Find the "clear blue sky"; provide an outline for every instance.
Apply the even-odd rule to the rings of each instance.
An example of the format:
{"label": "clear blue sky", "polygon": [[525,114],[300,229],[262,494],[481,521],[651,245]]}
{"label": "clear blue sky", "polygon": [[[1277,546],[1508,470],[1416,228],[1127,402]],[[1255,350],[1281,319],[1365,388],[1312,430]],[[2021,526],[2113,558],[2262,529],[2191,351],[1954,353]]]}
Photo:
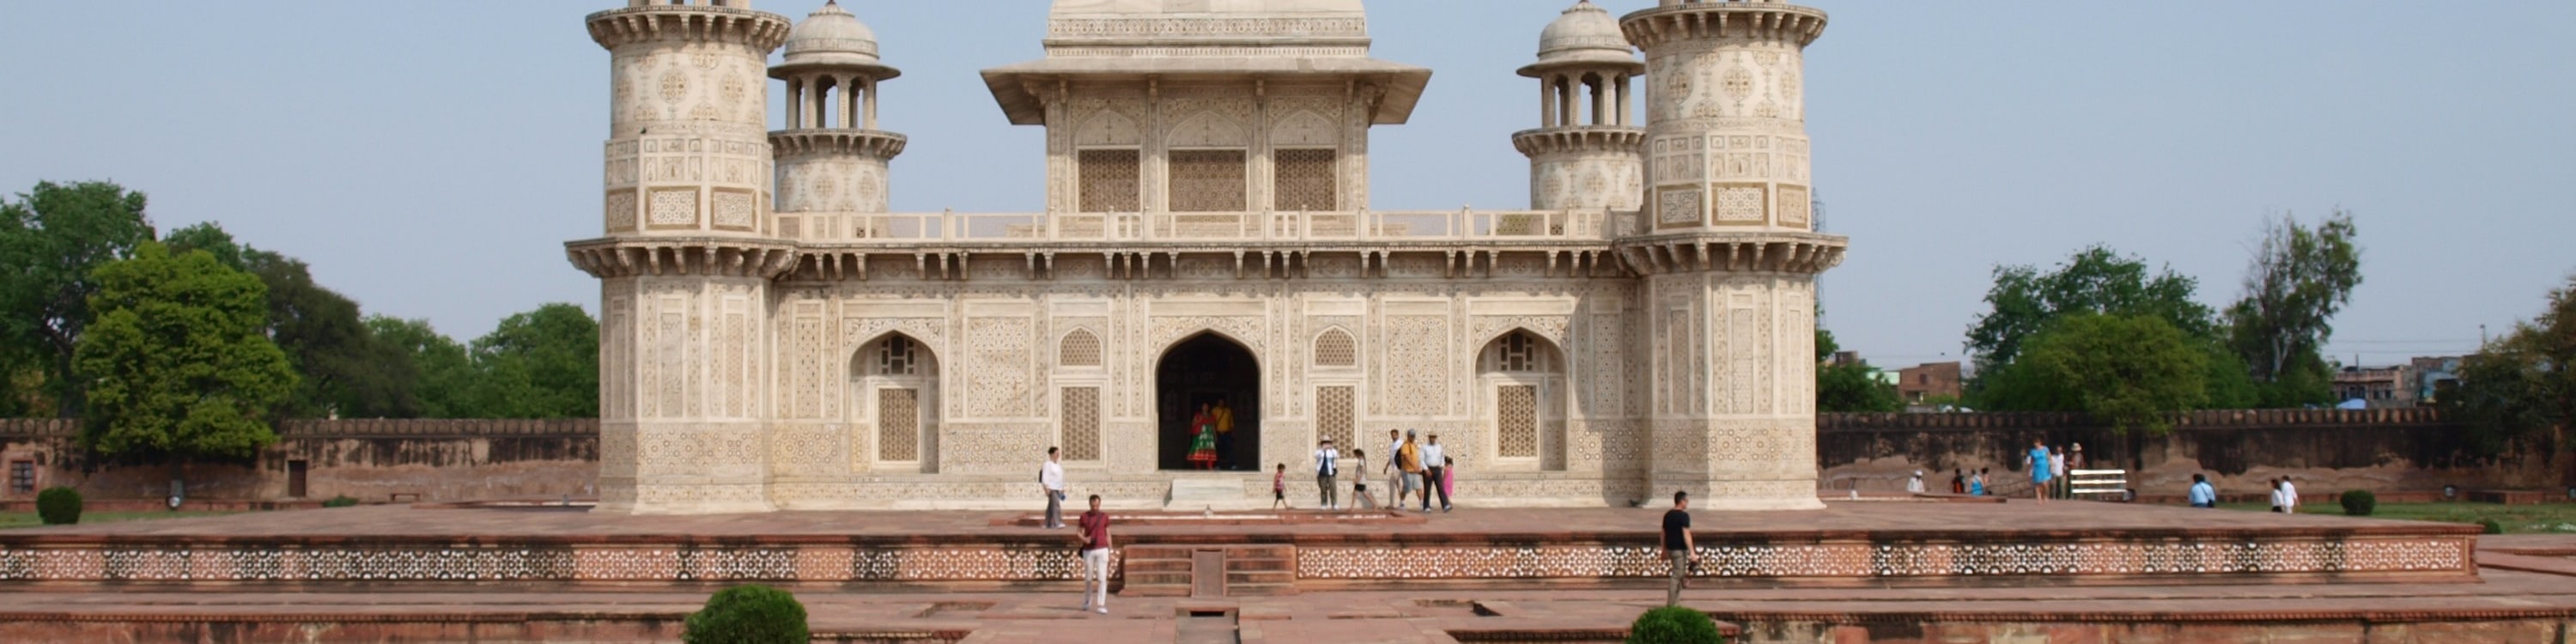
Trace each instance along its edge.
{"label": "clear blue sky", "polygon": [[[1826,277],[1828,322],[1846,344],[1886,367],[1955,358],[1995,264],[2049,263],[2099,241],[2200,278],[2202,299],[2218,306],[2231,299],[2262,216],[2350,208],[2361,226],[2367,280],[2336,324],[2335,358],[2373,363],[2473,348],[2480,331],[2533,315],[2576,262],[2576,2],[1924,2],[1815,0],[1834,17],[1807,57],[1816,178],[1831,230],[1852,237],[1851,259]],[[450,336],[479,336],[504,315],[556,300],[596,307],[596,283],[564,262],[560,242],[595,235],[601,143],[607,132],[607,54],[587,39],[581,17],[615,0],[416,2],[277,0],[262,2],[12,2],[0,27],[0,191],[21,192],[38,180],[112,179],[149,193],[161,228],[215,219],[246,242],[311,261],[318,279],[377,312],[430,319]],[[1412,124],[1379,128],[1373,143],[1375,208],[1524,207],[1527,169],[1507,135],[1538,122],[1531,83],[1510,73],[1533,57],[1536,32],[1571,0],[1379,0],[1369,4],[1378,57],[1437,70]],[[907,73],[886,85],[882,124],[913,139],[893,174],[897,210],[1035,211],[1043,181],[1039,130],[1006,125],[975,71],[1038,57],[1044,1],[921,2],[847,1],[880,35],[887,60]],[[758,0],[757,7],[801,18],[821,1]],[[1614,13],[1650,6],[1650,0],[1607,0]]]}

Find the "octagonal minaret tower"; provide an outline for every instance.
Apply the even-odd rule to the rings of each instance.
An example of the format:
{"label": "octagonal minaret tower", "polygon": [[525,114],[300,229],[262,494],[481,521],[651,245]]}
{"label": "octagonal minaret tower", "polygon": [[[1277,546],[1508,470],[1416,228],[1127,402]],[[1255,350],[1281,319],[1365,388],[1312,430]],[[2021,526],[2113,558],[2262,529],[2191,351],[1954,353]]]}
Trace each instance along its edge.
{"label": "octagonal minaret tower", "polygon": [[1513,134],[1514,147],[1531,158],[1531,208],[1541,210],[1582,209],[1637,210],[1643,197],[1643,143],[1646,131],[1634,123],[1631,80],[1645,70],[1613,16],[1589,0],[1581,0],[1542,30],[1537,62],[1517,70],[1520,75],[1541,81],[1541,127]]}
{"label": "octagonal minaret tower", "polygon": [[1651,463],[1648,483],[1659,494],[1678,488],[1692,491],[1697,508],[1749,510],[1821,508],[1816,487],[1813,342],[1816,275],[1841,262],[1845,239],[1812,233],[1808,149],[1802,88],[1802,49],[1820,35],[1827,18],[1822,11],[1775,0],[1662,0],[1620,19],[1626,38],[1645,53],[1648,79],[1644,208],[1633,228],[1614,242],[1624,261],[1643,276],[1640,325],[1650,363]]}
{"label": "octagonal minaret tower", "polygon": [[785,17],[751,10],[749,0],[627,0],[626,7],[588,15],[588,33],[612,55],[611,137],[606,144],[604,237],[566,244],[573,263],[601,279],[600,512],[649,514],[768,511],[764,330],[770,279],[791,268],[791,247],[777,240],[768,207],[772,156],[766,130],[766,63],[789,32]]}
{"label": "octagonal minaret tower", "polygon": [[846,215],[886,212],[889,203],[888,163],[905,149],[906,136],[877,129],[877,83],[900,76],[900,71],[881,62],[873,30],[831,1],[792,28],[785,43],[785,61],[771,68],[769,76],[786,82],[785,127],[768,135],[776,154],[776,188],[782,238],[844,238],[865,233],[861,218]]}

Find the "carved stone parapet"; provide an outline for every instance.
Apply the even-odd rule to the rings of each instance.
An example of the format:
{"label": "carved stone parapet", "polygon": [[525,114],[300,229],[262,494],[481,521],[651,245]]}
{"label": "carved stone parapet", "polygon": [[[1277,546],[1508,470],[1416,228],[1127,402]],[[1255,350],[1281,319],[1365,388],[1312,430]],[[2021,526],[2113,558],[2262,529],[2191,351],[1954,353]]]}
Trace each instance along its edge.
{"label": "carved stone parapet", "polygon": [[1819,37],[1827,21],[1827,13],[1818,9],[1779,2],[1727,2],[1693,2],[1663,6],[1630,13],[1621,19],[1621,28],[1631,43],[1643,48],[1676,41],[1727,38],[1749,38],[1784,41],[1803,47]]}
{"label": "carved stone parapet", "polygon": [[568,258],[575,266],[601,279],[647,275],[692,275],[775,279],[793,269],[797,256],[793,246],[752,240],[707,238],[654,238],[650,239],[597,239],[566,243]]}
{"label": "carved stone parapet", "polygon": [[656,5],[596,12],[587,16],[586,23],[595,42],[607,48],[648,41],[717,42],[741,45],[765,54],[784,44],[791,22],[781,15],[740,8],[696,5]]}
{"label": "carved stone parapet", "polygon": [[1642,128],[1618,126],[1579,126],[1525,130],[1512,135],[1513,145],[1524,155],[1536,157],[1541,155],[1565,153],[1609,152],[1643,155],[1645,147],[1646,130]]}
{"label": "carved stone parapet", "polygon": [[1648,275],[1714,271],[1719,272],[1776,272],[1816,274],[1839,265],[1843,260],[1848,240],[1840,236],[1800,233],[1751,233],[1747,234],[1689,234],[1630,238],[1619,242],[1615,249],[1631,270]]}
{"label": "carved stone parapet", "polygon": [[767,135],[777,157],[782,159],[810,155],[842,155],[886,159],[890,159],[902,154],[909,139],[904,135],[888,131],[857,129],[794,129],[773,131]]}

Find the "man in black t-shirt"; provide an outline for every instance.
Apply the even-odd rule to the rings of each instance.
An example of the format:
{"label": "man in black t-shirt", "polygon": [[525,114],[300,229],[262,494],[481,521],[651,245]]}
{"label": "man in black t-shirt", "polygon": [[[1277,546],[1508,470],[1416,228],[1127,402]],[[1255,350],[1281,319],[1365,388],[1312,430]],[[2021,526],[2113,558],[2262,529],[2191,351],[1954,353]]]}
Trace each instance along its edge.
{"label": "man in black t-shirt", "polygon": [[1690,530],[1691,522],[1686,491],[1676,491],[1673,497],[1674,507],[1664,515],[1662,523],[1662,543],[1671,567],[1671,582],[1668,592],[1667,606],[1677,605],[1691,567],[1692,554],[1695,546]]}

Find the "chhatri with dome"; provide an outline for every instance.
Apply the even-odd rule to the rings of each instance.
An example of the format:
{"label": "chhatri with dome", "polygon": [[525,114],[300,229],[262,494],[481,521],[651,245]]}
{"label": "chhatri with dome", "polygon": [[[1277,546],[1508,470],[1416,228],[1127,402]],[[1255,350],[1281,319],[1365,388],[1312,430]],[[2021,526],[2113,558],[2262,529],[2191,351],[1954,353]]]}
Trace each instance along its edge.
{"label": "chhatri with dome", "polygon": [[[1533,129],[1497,133],[1530,158],[1530,205],[1520,210],[1385,211],[1369,208],[1370,132],[1410,120],[1433,71],[1373,58],[1361,0],[1054,0],[1041,59],[981,72],[1008,124],[1045,127],[1045,200],[1017,213],[891,213],[887,170],[907,146],[899,124],[879,121],[880,88],[901,74],[860,17],[829,1],[800,21],[750,8],[750,0],[636,0],[587,17],[591,37],[610,52],[614,80],[600,236],[566,244],[572,263],[601,279],[601,511],[640,515],[846,509],[1032,507],[1046,448],[1060,447],[1074,495],[1101,494],[1115,508],[1266,506],[1271,464],[1288,463],[1291,498],[1316,498],[1311,455],[1320,439],[1363,450],[1381,501],[1390,429],[1435,434],[1459,467],[1459,503],[1492,507],[1620,506],[1688,489],[1698,509],[1817,509],[1813,339],[1816,275],[1842,262],[1846,239],[1813,231],[1801,50],[1823,31],[1824,12],[1778,1],[1668,1],[1622,16],[1580,1],[1541,28],[1535,61],[1518,70],[1539,88]],[[1198,469],[1188,456],[1201,411],[1221,420],[1217,470]],[[783,83],[787,106],[770,107],[771,82]]]}

